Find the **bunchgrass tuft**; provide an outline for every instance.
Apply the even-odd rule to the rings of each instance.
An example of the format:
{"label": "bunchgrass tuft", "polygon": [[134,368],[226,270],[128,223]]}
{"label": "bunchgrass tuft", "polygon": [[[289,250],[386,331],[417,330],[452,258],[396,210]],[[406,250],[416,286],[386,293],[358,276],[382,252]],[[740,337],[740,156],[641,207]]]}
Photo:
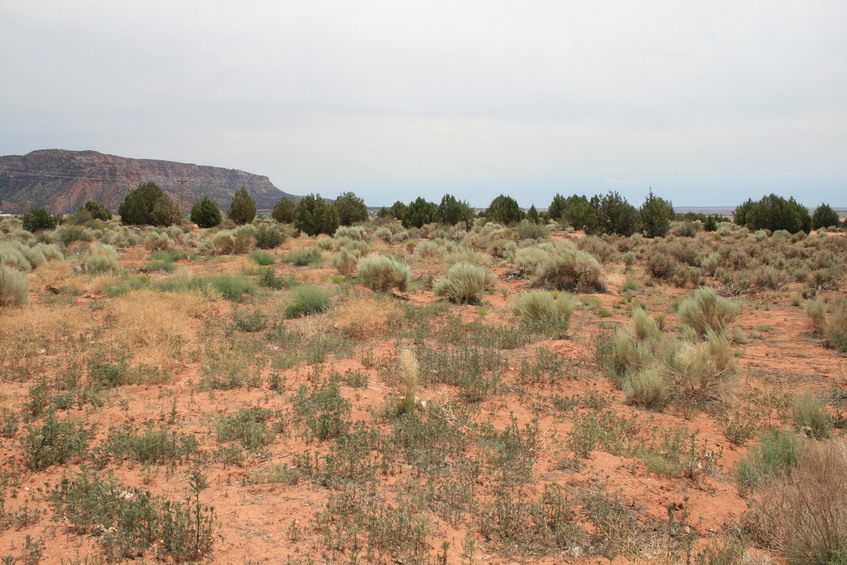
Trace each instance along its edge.
{"label": "bunchgrass tuft", "polygon": [[331,300],[331,295],[326,289],[313,285],[301,285],[290,291],[286,297],[287,303],[285,307],[285,315],[289,318],[296,318],[324,311],[329,307]]}

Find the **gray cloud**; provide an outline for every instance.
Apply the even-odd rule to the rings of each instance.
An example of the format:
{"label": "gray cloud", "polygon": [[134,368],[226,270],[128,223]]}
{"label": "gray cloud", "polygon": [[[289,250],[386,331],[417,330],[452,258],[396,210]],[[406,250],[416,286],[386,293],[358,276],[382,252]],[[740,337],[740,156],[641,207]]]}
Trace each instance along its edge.
{"label": "gray cloud", "polygon": [[[680,205],[730,205],[771,192],[792,195],[810,206],[823,201],[844,206],[847,132],[846,4],[822,1],[606,2],[601,3],[476,1],[378,2],[287,1],[114,3],[97,0],[74,2],[12,0],[0,6],[0,50],[3,54],[4,87],[0,92],[0,154],[52,147],[92,149],[134,157],[160,158],[239,168],[266,175],[287,192],[333,195],[352,189],[373,205],[450,192],[481,206],[503,191],[515,195],[522,204],[547,205],[555,192],[601,193],[613,186],[638,205],[649,188]],[[640,179],[635,182],[610,184],[610,179]]]}

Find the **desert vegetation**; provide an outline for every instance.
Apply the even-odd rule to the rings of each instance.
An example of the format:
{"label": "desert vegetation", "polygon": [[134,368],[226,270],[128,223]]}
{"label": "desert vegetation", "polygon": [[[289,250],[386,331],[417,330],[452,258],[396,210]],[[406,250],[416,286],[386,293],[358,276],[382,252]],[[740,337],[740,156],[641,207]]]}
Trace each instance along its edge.
{"label": "desert vegetation", "polygon": [[[197,201],[189,225],[153,187],[143,184],[122,207],[127,217],[107,218],[93,202],[59,224],[48,212],[0,221],[0,555],[5,563],[205,562],[358,563],[761,563],[843,564],[847,553],[847,415],[847,300],[847,239],[823,207],[815,222],[828,230],[814,233],[794,202],[771,198],[743,204],[740,224],[709,217],[672,215],[671,204],[651,194],[639,209],[619,195],[555,197],[546,211],[524,211],[502,194],[481,215],[450,194],[438,204],[419,198],[363,217],[361,200],[350,192],[332,203],[315,194],[274,208],[273,217],[256,219],[246,193],[234,200],[226,219],[210,202]],[[793,228],[756,223],[781,213]]]}

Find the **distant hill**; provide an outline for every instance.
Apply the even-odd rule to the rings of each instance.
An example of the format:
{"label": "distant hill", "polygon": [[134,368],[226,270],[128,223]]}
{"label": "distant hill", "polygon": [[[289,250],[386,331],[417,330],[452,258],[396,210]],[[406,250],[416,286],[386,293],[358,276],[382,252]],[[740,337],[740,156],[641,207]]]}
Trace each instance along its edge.
{"label": "distant hill", "polygon": [[124,158],[92,151],[38,150],[22,156],[0,156],[0,210],[4,213],[23,213],[36,206],[42,206],[52,213],[71,213],[88,200],[100,202],[114,213],[128,193],[144,182],[154,182],[180,204],[180,179],[186,179],[184,186],[184,202],[187,213],[196,200],[206,196],[216,201],[225,213],[235,192],[244,185],[255,200],[259,209],[269,209],[284,196],[298,203],[301,197],[280,191],[266,177],[238,170],[158,160]]}

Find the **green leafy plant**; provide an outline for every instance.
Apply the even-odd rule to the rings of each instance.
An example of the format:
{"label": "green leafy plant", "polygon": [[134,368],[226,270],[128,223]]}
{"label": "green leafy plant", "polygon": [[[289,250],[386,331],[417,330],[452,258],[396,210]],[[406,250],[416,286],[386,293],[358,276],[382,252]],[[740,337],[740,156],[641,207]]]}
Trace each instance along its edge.
{"label": "green leafy plant", "polygon": [[324,311],[329,307],[331,300],[331,295],[326,289],[313,285],[300,285],[291,290],[286,297],[285,315],[289,318],[296,318]]}

